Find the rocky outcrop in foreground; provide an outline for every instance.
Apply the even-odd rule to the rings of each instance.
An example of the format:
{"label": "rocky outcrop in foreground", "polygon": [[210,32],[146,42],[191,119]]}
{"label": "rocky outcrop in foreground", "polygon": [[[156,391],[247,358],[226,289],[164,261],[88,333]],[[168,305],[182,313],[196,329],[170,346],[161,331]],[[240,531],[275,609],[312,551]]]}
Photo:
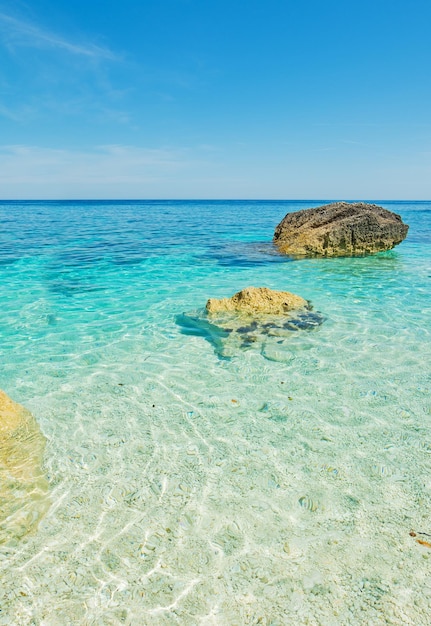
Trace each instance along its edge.
{"label": "rocky outcrop in foreground", "polygon": [[42,468],[42,463],[45,445],[45,439],[41,432],[35,419],[24,407],[12,401],[4,392],[0,390],[0,544],[23,536],[35,528],[49,506],[48,493],[48,484]]}
{"label": "rocky outcrop in foreground", "polygon": [[285,342],[287,347],[292,334],[301,331],[310,331],[321,325],[324,320],[322,313],[313,311],[309,302],[297,295],[287,292],[273,291],[266,288],[247,287],[230,298],[208,300],[206,308],[177,316],[176,320],[184,334],[202,337],[211,342],[219,358],[230,358],[243,349],[257,348],[266,358],[273,360],[282,360],[289,358],[284,347]]}
{"label": "rocky outcrop in foreground", "polygon": [[273,240],[282,253],[301,256],[351,256],[371,254],[391,249],[406,238],[409,226],[403,223],[400,216],[374,204],[337,202],[331,204],[287,214],[276,228]]}

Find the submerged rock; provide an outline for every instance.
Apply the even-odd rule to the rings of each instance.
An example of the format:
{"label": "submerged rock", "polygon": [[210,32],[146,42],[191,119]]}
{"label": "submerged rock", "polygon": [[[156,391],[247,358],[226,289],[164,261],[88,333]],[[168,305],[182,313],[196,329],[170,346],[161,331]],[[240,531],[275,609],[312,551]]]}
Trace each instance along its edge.
{"label": "submerged rock", "polygon": [[294,332],[315,329],[324,321],[323,315],[312,310],[311,304],[299,296],[286,292],[273,291],[269,289],[249,287],[237,293],[231,298],[208,300],[205,309],[184,313],[176,318],[184,334],[200,336],[209,341],[214,347],[217,354],[222,358],[230,358],[243,349],[255,348],[265,355],[267,343],[283,344]]}
{"label": "submerged rock", "polygon": [[35,528],[49,506],[48,493],[48,483],[42,468],[42,463],[45,445],[45,439],[39,428],[35,419],[29,411],[22,406],[12,401],[4,392],[0,390],[0,544],[23,536]]}
{"label": "submerged rock", "polygon": [[406,238],[409,226],[403,223],[400,216],[374,204],[337,202],[331,204],[287,214],[276,228],[273,240],[282,253],[303,256],[350,256],[371,254],[391,249]]}

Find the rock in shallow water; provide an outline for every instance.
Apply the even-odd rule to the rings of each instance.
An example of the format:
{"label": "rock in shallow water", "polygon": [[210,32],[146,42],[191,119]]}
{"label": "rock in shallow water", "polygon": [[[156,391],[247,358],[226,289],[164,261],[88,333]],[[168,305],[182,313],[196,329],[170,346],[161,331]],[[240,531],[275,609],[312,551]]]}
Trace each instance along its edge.
{"label": "rock in shallow water", "polygon": [[206,305],[206,310],[211,314],[226,312],[240,312],[252,314],[282,314],[295,309],[303,308],[307,306],[307,301],[301,297],[289,292],[280,291],[276,291],[263,287],[247,287],[230,298],[216,299],[209,299]]}
{"label": "rock in shallow water", "polygon": [[371,254],[391,249],[406,238],[409,226],[403,223],[400,216],[374,204],[337,202],[331,204],[287,214],[276,228],[273,240],[281,252],[289,255],[308,256],[350,256]]}
{"label": "rock in shallow water", "polygon": [[200,336],[209,341],[214,347],[217,354],[222,358],[230,358],[242,349],[257,348],[264,354],[268,342],[282,343],[291,336],[292,332],[316,329],[325,320],[321,313],[313,311],[309,302],[299,296],[286,292],[273,291],[269,289],[249,287],[229,298],[219,300],[209,299],[205,309],[184,313],[176,318],[184,334]]}
{"label": "rock in shallow water", "polygon": [[45,445],[45,439],[41,432],[35,419],[24,407],[12,401],[4,392],[0,390],[0,544],[6,542],[20,538],[35,528],[49,506],[48,493],[48,484],[42,468],[42,463]]}

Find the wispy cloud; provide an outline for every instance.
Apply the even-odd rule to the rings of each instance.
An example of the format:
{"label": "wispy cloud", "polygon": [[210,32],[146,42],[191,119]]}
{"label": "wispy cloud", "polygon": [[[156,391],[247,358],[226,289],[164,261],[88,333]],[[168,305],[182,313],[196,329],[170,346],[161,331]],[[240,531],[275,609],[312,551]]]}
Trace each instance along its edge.
{"label": "wispy cloud", "polygon": [[349,145],[363,147],[370,148],[373,147],[369,144],[358,141],[345,139],[341,139],[341,143],[343,143]]}
{"label": "wispy cloud", "polygon": [[170,185],[181,183],[185,174],[192,175],[198,166],[205,165],[205,159],[201,159],[199,154],[189,148],[148,148],[124,145],[110,145],[98,146],[84,150],[59,149],[21,145],[2,145],[0,149],[0,197],[6,198],[17,197],[25,198],[38,197],[53,198],[66,197],[151,197],[154,189],[162,187],[169,193]]}
{"label": "wispy cloud", "polygon": [[20,145],[12,145],[0,146],[0,162],[3,162],[0,171],[0,180],[5,180],[9,175],[23,179],[42,176],[48,180],[61,174],[63,180],[81,177],[108,181],[112,177],[126,181],[140,180],[148,174],[153,175],[155,171],[174,169],[187,165],[187,149],[153,148],[146,148],[124,145],[113,144],[97,146],[87,150],[77,150],[59,149]]}
{"label": "wispy cloud", "polygon": [[333,151],[337,148],[333,147],[321,147],[317,148],[318,147],[310,149],[313,152],[324,152]]}
{"label": "wispy cloud", "polygon": [[22,118],[20,114],[16,112],[17,111],[13,109],[4,105],[0,102],[0,117],[3,117],[9,120],[16,122],[20,122]]}
{"label": "wispy cloud", "polygon": [[91,43],[78,43],[58,34],[45,29],[36,24],[16,18],[3,12],[0,12],[0,31],[6,44],[11,47],[20,46],[18,45],[39,48],[48,48],[62,50],[74,55],[83,56],[92,59],[97,59],[118,60],[120,57],[107,48]]}

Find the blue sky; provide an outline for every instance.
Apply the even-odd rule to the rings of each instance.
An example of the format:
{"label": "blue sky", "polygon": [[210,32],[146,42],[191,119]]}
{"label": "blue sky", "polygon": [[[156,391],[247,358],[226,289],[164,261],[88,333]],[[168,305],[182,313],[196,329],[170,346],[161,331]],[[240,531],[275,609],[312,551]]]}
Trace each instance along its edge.
{"label": "blue sky", "polygon": [[431,199],[431,1],[427,0],[149,0],[34,0],[28,2],[0,0],[0,198],[108,198]]}

